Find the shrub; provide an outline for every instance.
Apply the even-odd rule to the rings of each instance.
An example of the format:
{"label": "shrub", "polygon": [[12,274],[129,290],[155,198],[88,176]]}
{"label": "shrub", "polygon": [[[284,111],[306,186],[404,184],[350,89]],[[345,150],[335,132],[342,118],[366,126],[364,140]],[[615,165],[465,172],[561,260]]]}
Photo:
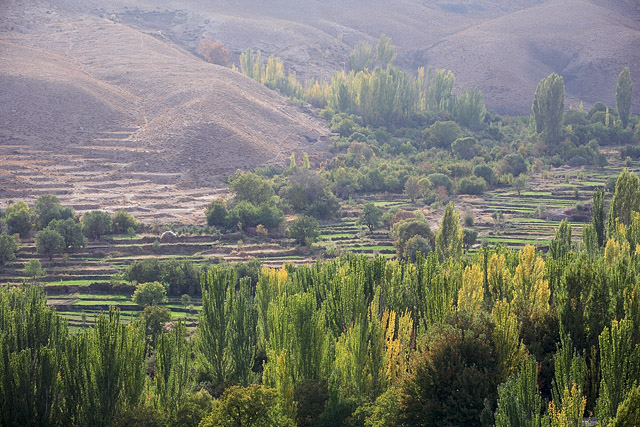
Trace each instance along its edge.
{"label": "shrub", "polygon": [[199,391],[188,395],[178,408],[174,417],[174,426],[196,427],[199,425],[201,420],[211,411],[213,403],[213,399],[207,391],[203,389]]}
{"label": "shrub", "polygon": [[640,147],[639,147],[635,145],[627,145],[621,149],[620,157],[621,159],[625,159],[626,157],[630,157],[635,160],[637,160],[640,156]]}
{"label": "shrub", "polygon": [[30,210],[28,205],[24,201],[20,201],[6,208],[6,222],[9,228],[10,234],[18,233],[21,237],[25,237],[31,229]]}
{"label": "shrub", "polygon": [[119,209],[112,217],[113,231],[118,234],[122,234],[127,233],[130,228],[134,228],[134,232],[139,226],[139,222],[130,214],[123,209]]}
{"label": "shrub", "polygon": [[473,169],[473,174],[484,179],[487,184],[492,184],[495,180],[495,174],[492,168],[486,164],[482,164],[477,166]]}
{"label": "shrub", "polygon": [[65,245],[64,238],[58,232],[48,228],[40,231],[36,234],[35,239],[36,249],[38,253],[47,255],[51,261],[55,254],[63,252]]}
{"label": "shrub", "polygon": [[452,151],[458,158],[468,160],[474,158],[478,153],[478,145],[476,139],[471,137],[463,137],[455,140],[451,146]]}
{"label": "shrub", "polygon": [[429,147],[436,147],[445,149],[449,149],[454,141],[462,135],[462,130],[458,124],[452,121],[437,121],[423,132],[423,136],[425,141]]}
{"label": "shrub", "polygon": [[564,125],[584,125],[588,124],[587,116],[584,112],[577,110],[573,109],[572,111],[571,109],[564,112]]}
{"label": "shrub", "polygon": [[360,217],[357,222],[358,224],[367,226],[369,228],[370,232],[381,225],[383,215],[382,210],[376,207],[372,201],[365,203],[361,212]]}
{"label": "shrub", "polygon": [[412,262],[416,262],[418,252],[422,253],[425,256],[432,252],[433,248],[428,240],[424,237],[420,235],[415,235],[408,239],[405,245],[404,253],[404,257]]}
{"label": "shrub", "polygon": [[246,387],[234,386],[229,387],[219,399],[213,402],[213,409],[210,414],[201,421],[200,427],[219,426],[250,426],[259,427],[282,426],[293,426],[295,422],[285,416],[278,402],[278,394],[276,390],[262,385],[255,384]]}
{"label": "shrub", "polygon": [[29,277],[33,279],[40,277],[44,275],[44,271],[40,261],[36,259],[31,259],[25,266],[23,272]]}
{"label": "shrub", "polygon": [[294,239],[298,244],[309,246],[316,241],[319,235],[319,226],[318,222],[315,218],[307,216],[301,216],[294,220],[289,226],[288,233],[290,238]]}
{"label": "shrub", "polygon": [[487,187],[486,182],[482,177],[469,177],[461,179],[458,184],[458,189],[460,194],[479,195],[483,194]]}
{"label": "shrub", "polygon": [[316,172],[307,169],[303,169],[290,176],[287,184],[280,192],[282,198],[297,212],[303,212],[308,215],[318,218],[329,218],[335,216],[339,208],[339,204],[336,198],[327,188],[327,184],[322,176]]}
{"label": "shrub", "polygon": [[196,295],[200,292],[200,269],[190,261],[168,260],[161,261],[156,259],[147,259],[133,262],[127,269],[124,276],[126,280],[133,281],[140,283],[151,282],[156,282],[168,283],[168,294],[174,296],[178,296],[183,294]]}
{"label": "shrub", "polygon": [[145,334],[150,338],[149,342],[155,347],[156,338],[161,332],[167,323],[171,322],[171,310],[166,307],[159,307],[156,305],[146,305],[140,316],[144,321],[145,327]]}
{"label": "shrub", "polygon": [[84,228],[84,232],[87,237],[91,239],[98,239],[104,235],[111,234],[113,227],[112,218],[104,211],[95,210],[90,212],[85,213],[82,217],[82,223]]}
{"label": "shrub", "polygon": [[15,259],[15,254],[18,249],[18,244],[13,236],[9,235],[6,233],[2,233],[0,236],[0,264]]}
{"label": "shrub", "polygon": [[56,196],[48,194],[40,196],[36,201],[31,212],[37,230],[40,230],[44,228],[54,219],[64,219],[71,218],[75,215],[73,209],[69,207],[62,207],[59,200]]}
{"label": "shrub", "polygon": [[470,227],[474,225],[474,218],[471,212],[465,212],[463,216],[463,221],[464,225]]}
{"label": "shrub", "polygon": [[219,65],[225,65],[229,62],[230,58],[230,51],[223,46],[225,45],[221,42],[214,42],[208,39],[204,39],[200,41],[200,42],[197,50],[199,54],[203,56],[206,61],[212,63]]}
{"label": "shrub", "polygon": [[[435,236],[426,220],[417,218],[413,218],[400,221],[393,225],[392,234],[394,238],[394,243],[398,257],[404,259],[408,258],[412,255],[406,251],[413,248],[414,252],[413,254],[415,257],[415,251],[419,250],[425,253],[429,252],[426,248],[434,248],[435,244]],[[413,239],[411,248],[408,247],[409,240],[416,236],[420,236],[427,240],[428,245],[424,245],[424,241]]]}
{"label": "shrub", "polygon": [[222,199],[216,199],[210,203],[207,207],[205,214],[208,226],[213,226],[221,228],[225,225],[225,220],[228,212],[226,202]]}
{"label": "shrub", "polygon": [[527,172],[527,164],[524,158],[521,154],[517,153],[511,153],[501,160],[500,165],[500,170],[501,174],[510,174],[516,177],[521,174]]}
{"label": "shrub", "polygon": [[478,232],[473,230],[465,229],[463,229],[463,246],[468,249],[472,247],[477,242]]}
{"label": "shrub", "polygon": [[138,285],[132,297],[132,301],[136,304],[140,306],[156,305],[159,303],[163,303],[167,301],[166,290],[165,286],[158,282],[149,282],[145,283],[142,283]]}
{"label": "shrub", "polygon": [[63,237],[65,245],[64,249],[76,249],[85,247],[87,242],[83,232],[82,225],[71,218],[64,220],[52,220],[47,227],[47,229],[51,229],[58,232]]}
{"label": "shrub", "polygon": [[235,200],[239,202],[244,201],[249,202],[255,205],[259,205],[268,201],[273,197],[274,193],[272,186],[266,179],[251,172],[240,175],[231,181],[229,188],[235,195]]}
{"label": "shrub", "polygon": [[325,408],[328,398],[328,386],[326,380],[322,381],[304,380],[296,384],[294,390],[294,399],[297,403],[296,420],[296,425],[300,427],[310,427],[318,425],[318,420]]}
{"label": "shrub", "polygon": [[445,188],[448,194],[452,194],[453,190],[453,183],[450,178],[445,175],[441,173],[435,173],[428,175],[428,179],[432,184],[434,188],[443,187]]}

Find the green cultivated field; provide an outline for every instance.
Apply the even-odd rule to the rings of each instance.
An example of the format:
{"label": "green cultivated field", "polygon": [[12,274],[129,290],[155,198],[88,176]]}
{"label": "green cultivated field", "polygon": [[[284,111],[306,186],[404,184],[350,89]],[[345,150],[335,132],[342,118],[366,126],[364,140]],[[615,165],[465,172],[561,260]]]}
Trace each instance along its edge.
{"label": "green cultivated field", "polygon": [[[50,261],[36,255],[34,241],[23,242],[16,260],[6,264],[0,272],[0,281],[15,283],[30,280],[21,272],[29,259],[40,258],[47,275],[39,279],[50,297],[50,303],[59,307],[74,327],[91,323],[96,314],[112,305],[122,307],[123,311],[135,317],[140,313],[140,308],[132,304],[130,292],[125,294],[109,291],[111,285],[121,283],[120,275],[132,262],[150,258],[188,260],[200,266],[213,265],[222,262],[248,261],[253,258],[260,259],[265,267],[278,267],[285,263],[309,263],[348,252],[389,257],[395,256],[393,241],[387,230],[380,228],[371,233],[357,223],[358,208],[370,200],[384,211],[395,209],[422,211],[434,230],[438,227],[444,205],[427,206],[417,201],[413,204],[406,197],[394,196],[387,200],[381,195],[358,200],[342,209],[348,216],[321,224],[319,240],[312,249],[298,248],[288,239],[259,239],[253,236],[239,235],[226,240],[214,235],[190,236],[183,235],[171,242],[159,242],[159,235],[142,235],[132,238],[119,236],[99,242],[90,242],[87,248]],[[593,191],[621,171],[622,166],[617,158],[611,157],[607,168],[560,168],[533,175],[525,191],[518,194],[509,186],[493,188],[482,196],[457,196],[452,198],[462,218],[467,213],[473,217],[474,223],[470,228],[478,232],[478,243],[501,244],[516,248],[532,243],[545,251],[561,219],[568,218],[572,226],[574,242],[580,241],[583,222],[591,217],[589,210]],[[166,306],[173,310],[173,317],[191,323],[195,322],[198,304],[194,301],[194,311],[190,312],[180,305],[180,300],[172,300]],[[92,291],[96,283],[102,283],[101,292]],[[502,221],[496,221],[492,216],[502,213]],[[634,162],[632,170],[639,171],[638,163]],[[87,317],[82,322],[82,313]]]}

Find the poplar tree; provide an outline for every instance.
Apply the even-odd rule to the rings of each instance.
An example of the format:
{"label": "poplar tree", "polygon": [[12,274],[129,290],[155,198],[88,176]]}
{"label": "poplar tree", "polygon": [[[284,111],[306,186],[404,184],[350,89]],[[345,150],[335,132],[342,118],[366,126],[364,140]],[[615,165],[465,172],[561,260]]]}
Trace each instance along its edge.
{"label": "poplar tree", "polygon": [[385,34],[381,34],[376,47],[377,59],[382,66],[388,67],[395,60],[396,56],[395,49],[392,43],[391,38],[386,36]]}
{"label": "poplar tree", "polygon": [[564,333],[569,334],[578,349],[584,350],[588,348],[585,329],[586,329],[585,313],[589,296],[589,292],[594,288],[597,278],[593,267],[589,261],[583,256],[579,256],[575,261],[565,267],[554,294],[560,325]]}
{"label": "poplar tree", "polygon": [[231,369],[231,362],[227,351],[229,336],[228,326],[229,322],[228,313],[225,306],[225,300],[227,292],[227,284],[232,283],[235,288],[236,276],[233,271],[215,268],[204,273],[201,279],[202,297],[202,310],[199,317],[197,333],[197,344],[200,362],[205,371],[210,374],[216,385],[222,384],[230,377]]}
{"label": "poplar tree", "polygon": [[[554,371],[555,373],[552,388],[552,394],[554,403],[557,408],[562,409],[568,402],[564,401],[567,395],[565,390],[572,390],[575,385],[577,392],[581,397],[585,381],[586,373],[586,363],[584,357],[579,354],[574,348],[570,337],[565,336],[561,336],[561,341],[557,346],[557,351],[554,357]],[[582,414],[580,414],[580,419],[582,418]]]}
{"label": "poplar tree", "polygon": [[512,276],[507,266],[505,254],[493,253],[488,261],[487,272],[487,286],[494,302],[504,300],[511,301],[513,297],[513,289]]}
{"label": "poplar tree", "polygon": [[550,291],[548,281],[544,279],[545,267],[545,262],[536,252],[535,246],[527,245],[519,253],[519,263],[517,267],[513,278],[514,286],[514,297],[513,302],[517,313],[520,319],[527,318],[534,318],[539,317],[549,310],[549,305]]}
{"label": "poplar tree", "polygon": [[475,264],[474,265],[466,267],[463,274],[462,285],[458,293],[458,310],[466,310],[473,313],[478,311],[482,308],[482,304],[484,300],[483,273],[481,267]]}
{"label": "poplar tree", "polygon": [[614,427],[618,427],[635,426],[640,425],[640,385],[633,389],[626,399],[622,402],[618,408],[616,417],[611,424]]}
{"label": "poplar tree", "polygon": [[604,207],[604,189],[598,189],[593,193],[592,202],[592,213],[591,224],[594,228],[597,236],[598,247],[602,247],[604,245],[606,236],[605,224]]}
{"label": "poplar tree", "polygon": [[35,286],[25,286],[20,288],[0,287],[0,424],[8,426],[54,425],[55,410],[64,394],[60,392],[57,374],[68,331],[66,323],[54,308],[46,305],[46,297],[42,288]]}
{"label": "poplar tree", "polygon": [[61,365],[60,375],[64,405],[61,411],[65,425],[110,425],[118,414],[128,407],[136,407],[139,403],[146,383],[145,342],[144,328],[141,323],[126,325],[120,322],[120,312],[112,307],[107,314],[102,314],[97,318],[95,326],[87,331],[71,337],[66,348],[65,357]]}
{"label": "poplar tree", "polygon": [[483,95],[481,91],[477,89],[470,89],[462,92],[456,97],[453,112],[458,122],[462,125],[470,129],[478,129],[482,124],[485,118],[486,110],[485,104],[483,100]]}
{"label": "poplar tree", "polygon": [[175,414],[189,391],[192,367],[191,356],[191,346],[186,339],[186,327],[180,323],[176,323],[171,331],[165,331],[158,337],[156,345],[154,375],[155,396],[157,406],[171,415]]}
{"label": "poplar tree", "polygon": [[518,373],[512,377],[498,388],[498,407],[496,412],[495,421],[496,427],[506,427],[519,426],[536,427],[549,426],[548,420],[542,416],[542,399],[538,390],[537,380],[538,378],[538,369],[537,364],[534,358],[530,357],[522,362]]}
{"label": "poplar tree", "polygon": [[562,258],[570,252],[572,248],[571,234],[571,226],[566,219],[563,219],[560,224],[556,232],[555,238],[552,241],[549,248],[549,252],[552,257],[556,259]]}
{"label": "poplar tree", "polygon": [[352,69],[357,72],[362,71],[370,65],[373,54],[373,50],[370,44],[363,41],[359,41],[356,45],[352,51],[349,56],[349,63]]}
{"label": "poplar tree", "polygon": [[204,273],[201,280],[202,294],[202,310],[199,318],[196,342],[199,360],[202,367],[212,378],[216,385],[231,383],[238,383],[247,384],[250,379],[257,339],[257,327],[258,317],[250,288],[250,278],[244,278],[238,282],[237,275],[234,269],[215,268]]}
{"label": "poplar tree", "polygon": [[532,114],[535,126],[536,133],[542,136],[548,142],[558,142],[562,136],[565,88],[563,78],[554,73],[539,82],[536,90],[532,107]]}
{"label": "poplar tree", "polygon": [[500,363],[500,381],[506,380],[515,371],[526,356],[526,350],[519,337],[520,330],[517,318],[510,304],[504,301],[497,301],[491,312],[491,317],[495,324],[495,327],[492,334],[496,350],[496,354]]}
{"label": "poplar tree", "polygon": [[633,323],[629,320],[624,319],[620,321],[613,320],[611,328],[605,327],[599,338],[601,367],[601,375],[600,392],[595,411],[597,418],[603,425],[607,425],[610,420],[616,417],[616,413],[619,406],[635,386],[640,376],[640,345],[632,345]]}
{"label": "poplar tree", "polygon": [[584,427],[583,417],[586,405],[586,398],[582,394],[580,387],[573,383],[571,387],[565,387],[562,392],[563,400],[561,406],[557,406],[554,401],[549,403],[549,415],[550,427]]}
{"label": "poplar tree", "polygon": [[608,219],[607,232],[609,238],[615,236],[617,225],[617,221],[625,225],[631,224],[631,213],[638,210],[640,206],[640,181],[634,173],[624,169],[617,178],[614,195],[610,205]]}
{"label": "poplar tree", "polygon": [[629,68],[625,67],[619,76],[616,89],[616,106],[622,123],[623,129],[627,127],[632,101],[632,90],[633,86]]}
{"label": "poplar tree", "polygon": [[459,214],[454,208],[453,203],[449,203],[445,209],[440,228],[437,233],[435,243],[437,255],[440,263],[449,258],[458,259],[462,255],[463,231],[459,223]]}
{"label": "poplar tree", "polygon": [[236,383],[246,386],[251,382],[257,341],[257,324],[258,318],[251,287],[251,280],[248,276],[240,280],[236,289],[231,290],[232,298],[228,299],[226,310],[229,312],[229,332],[230,336],[229,343],[232,371],[232,375]]}

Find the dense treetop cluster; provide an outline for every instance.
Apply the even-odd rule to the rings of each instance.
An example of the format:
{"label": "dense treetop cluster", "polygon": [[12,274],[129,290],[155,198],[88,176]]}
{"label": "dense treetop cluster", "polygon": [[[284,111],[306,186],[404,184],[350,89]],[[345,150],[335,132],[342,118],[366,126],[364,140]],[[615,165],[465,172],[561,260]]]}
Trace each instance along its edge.
{"label": "dense treetop cluster", "polygon": [[[125,326],[115,309],[99,317],[93,328],[72,335],[37,286],[24,286],[0,289],[0,415],[3,425],[56,424],[91,425],[409,425],[579,426],[585,416],[595,415],[602,425],[633,425],[637,423],[640,368],[640,268],[640,180],[627,170],[619,176],[607,220],[600,191],[594,194],[594,215],[579,244],[572,240],[570,224],[562,222],[546,256],[529,245],[518,251],[486,247],[472,255],[463,255],[459,219],[451,205],[436,235],[425,229],[428,256],[417,250],[411,263],[349,256],[305,266],[264,269],[255,275],[227,267],[210,267],[199,274],[202,310],[193,336],[152,306],[165,295],[162,284],[153,281],[135,291],[140,304],[150,304],[140,319]],[[130,274],[151,274],[142,269],[132,267]]]}

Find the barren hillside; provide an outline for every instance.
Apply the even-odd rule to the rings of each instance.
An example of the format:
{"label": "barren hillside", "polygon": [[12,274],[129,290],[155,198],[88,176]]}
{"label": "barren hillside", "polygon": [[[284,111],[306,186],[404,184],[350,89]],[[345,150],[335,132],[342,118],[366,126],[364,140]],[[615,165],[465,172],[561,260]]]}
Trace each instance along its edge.
{"label": "barren hillside", "polygon": [[[554,71],[563,75],[567,83],[568,100],[572,102],[582,100],[588,105],[600,99],[613,104],[617,75],[625,65],[631,66],[633,81],[640,81],[640,5],[634,0],[613,1],[575,0],[482,0],[396,0],[392,2],[381,0],[274,0],[267,2],[252,0],[178,0],[168,4],[155,0],[142,2],[112,2],[109,6],[96,2],[91,6],[93,11],[116,19],[131,26],[162,31],[176,41],[191,49],[204,37],[222,41],[236,56],[248,47],[281,57],[301,78],[330,76],[333,71],[344,67],[350,51],[359,39],[374,43],[381,33],[391,36],[398,49],[397,64],[412,71],[419,66],[447,67],[456,73],[459,88],[473,86],[483,90],[488,105],[499,112],[511,114],[528,114],[533,93],[539,80]],[[633,110],[640,111],[640,91],[636,91]],[[74,7],[87,2],[66,1]]]}
{"label": "barren hillside", "polygon": [[20,198],[32,199],[42,192],[53,192],[82,208],[82,200],[90,208],[99,206],[118,207],[145,206],[155,191],[170,209],[172,194],[183,195],[184,189],[205,188],[197,194],[205,198],[209,188],[220,187],[225,176],[239,168],[247,169],[270,163],[285,164],[292,151],[307,152],[312,156],[323,156],[325,147],[317,138],[328,133],[325,125],[279,95],[227,68],[208,64],[176,46],[157,33],[148,33],[90,14],[61,9],[46,3],[25,5],[14,2],[1,5],[2,31],[0,43],[0,159],[0,197],[5,201]]}

